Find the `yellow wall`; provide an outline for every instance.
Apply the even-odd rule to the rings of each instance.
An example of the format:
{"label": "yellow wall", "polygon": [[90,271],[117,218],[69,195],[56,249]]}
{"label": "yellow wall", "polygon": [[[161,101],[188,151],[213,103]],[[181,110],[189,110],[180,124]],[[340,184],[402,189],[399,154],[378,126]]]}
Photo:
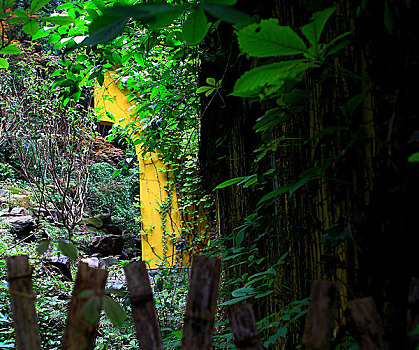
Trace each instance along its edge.
{"label": "yellow wall", "polygon": [[[142,254],[143,260],[148,262],[149,268],[156,268],[160,266],[172,266],[175,262],[175,249],[173,243],[173,239],[180,235],[181,227],[181,221],[179,215],[176,195],[175,191],[168,191],[168,180],[173,180],[173,171],[164,164],[158,157],[156,153],[148,153],[143,156],[140,145],[135,145],[139,164],[140,180],[140,200],[142,239]],[[114,79],[116,77],[115,73],[108,73],[102,87],[95,88],[95,103],[96,111],[100,121],[118,124],[124,127],[135,120],[134,113],[133,103],[128,102],[127,91],[120,89]],[[169,213],[165,215],[160,215],[161,204],[167,201],[171,201],[171,208]],[[135,141],[135,135],[131,136]]]}

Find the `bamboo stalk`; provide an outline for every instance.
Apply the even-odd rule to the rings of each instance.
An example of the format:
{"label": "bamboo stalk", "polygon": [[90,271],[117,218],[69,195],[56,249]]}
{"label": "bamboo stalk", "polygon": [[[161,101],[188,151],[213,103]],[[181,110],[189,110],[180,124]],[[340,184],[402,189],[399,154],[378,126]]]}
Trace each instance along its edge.
{"label": "bamboo stalk", "polygon": [[8,277],[12,314],[16,338],[16,348],[19,350],[36,350],[41,349],[41,344],[39,334],[38,322],[34,303],[35,297],[33,293],[32,283],[31,278],[32,272],[27,255],[6,257],[6,261],[8,272]]}
{"label": "bamboo stalk", "polygon": [[146,266],[144,262],[134,262],[124,266],[128,287],[137,337],[141,350],[159,350],[163,349],[162,341],[151,288]]}
{"label": "bamboo stalk", "polygon": [[254,313],[251,304],[244,304],[234,309],[231,315],[231,323],[235,340],[236,345],[238,350],[261,350],[263,349],[260,338],[257,328]]}
{"label": "bamboo stalk", "polygon": [[[99,322],[99,317],[94,320],[87,320],[83,312],[83,307],[90,298],[96,298],[97,304],[94,306],[99,316],[102,305],[105,285],[108,273],[106,270],[93,268],[84,263],[80,263],[68,314],[67,322],[62,342],[62,350],[93,350],[97,334],[97,329]],[[90,295],[85,297],[79,294],[85,291],[93,291]]]}
{"label": "bamboo stalk", "polygon": [[330,348],[330,341],[332,330],[332,323],[333,323],[336,310],[336,298],[337,296],[335,284],[329,281],[315,281],[313,284],[311,294],[311,301],[308,313],[306,319],[305,327],[303,335],[302,343],[305,349],[317,349],[326,350]]}
{"label": "bamboo stalk", "polygon": [[217,300],[221,265],[219,259],[202,256],[194,256],[187,303],[183,330],[182,349],[189,350],[206,350],[211,348],[212,336],[215,317],[216,305]]}
{"label": "bamboo stalk", "polygon": [[372,297],[365,298],[354,300],[349,302],[349,309],[356,328],[356,333],[354,335],[359,344],[361,349],[366,350],[387,350],[388,346],[384,339],[384,333],[379,315],[378,315],[374,301]]}

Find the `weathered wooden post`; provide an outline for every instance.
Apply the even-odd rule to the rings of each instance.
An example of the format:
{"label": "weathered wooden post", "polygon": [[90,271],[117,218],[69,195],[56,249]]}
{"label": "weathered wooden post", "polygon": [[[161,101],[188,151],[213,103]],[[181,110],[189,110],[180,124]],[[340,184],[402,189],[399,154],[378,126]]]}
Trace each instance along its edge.
{"label": "weathered wooden post", "polygon": [[357,299],[349,302],[349,309],[356,328],[356,333],[354,335],[362,350],[387,350],[388,346],[384,339],[384,333],[379,315],[378,315],[374,301],[372,297]]}
{"label": "weathered wooden post", "polygon": [[213,330],[215,318],[216,305],[218,294],[221,266],[220,260],[216,258],[211,258],[203,256],[194,256],[188,295],[183,331],[182,349],[189,350],[206,350],[211,348]]}
{"label": "weathered wooden post", "polygon": [[[93,268],[84,263],[79,264],[78,272],[73,291],[64,334],[62,341],[62,350],[94,350],[95,342],[97,335],[97,329],[99,321],[99,317],[95,320],[87,320],[83,313],[83,307],[90,298],[95,298],[96,302],[92,307],[96,308],[96,312],[100,315],[108,272],[103,269]],[[91,291],[91,294],[83,295],[84,291]]]}
{"label": "weathered wooden post", "polygon": [[163,349],[160,331],[156,313],[155,306],[147,270],[144,262],[134,262],[124,266],[128,287],[137,337],[138,338],[141,350],[159,350]]}
{"label": "weathered wooden post", "polygon": [[311,294],[311,301],[308,313],[306,319],[302,342],[305,349],[315,349],[328,350],[330,347],[330,340],[332,333],[332,326],[336,310],[336,295],[337,293],[335,283],[328,281],[315,281],[313,284]]}
{"label": "weathered wooden post", "polygon": [[231,323],[236,345],[239,350],[262,350],[264,349],[261,343],[260,336],[258,332],[254,314],[251,304],[245,304],[234,308],[231,317]]}
{"label": "weathered wooden post", "polygon": [[41,349],[41,344],[39,334],[38,322],[34,303],[35,297],[33,293],[32,280],[31,281],[32,271],[29,262],[28,256],[22,255],[20,256],[7,257],[6,261],[8,273],[9,292],[10,294],[12,314],[16,338],[16,348],[19,350],[37,350]]}

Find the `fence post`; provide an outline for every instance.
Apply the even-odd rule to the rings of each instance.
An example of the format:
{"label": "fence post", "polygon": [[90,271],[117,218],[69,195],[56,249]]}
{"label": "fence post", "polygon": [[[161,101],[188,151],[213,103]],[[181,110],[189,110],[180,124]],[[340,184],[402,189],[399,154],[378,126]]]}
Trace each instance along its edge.
{"label": "fence post", "polygon": [[154,301],[148,275],[145,264],[146,263],[142,262],[134,262],[124,266],[124,269],[127,281],[131,304],[133,317],[138,341],[142,350],[159,350],[163,349],[159,325],[157,319]]}
{"label": "fence post", "polygon": [[202,256],[194,256],[192,268],[184,323],[183,330],[182,349],[189,350],[206,350],[211,348],[212,338],[219,284],[221,264],[219,259]]}
{"label": "fence post", "polygon": [[364,350],[387,350],[388,346],[384,339],[384,333],[379,315],[378,315],[374,301],[372,297],[357,299],[349,302],[349,309],[356,328],[356,333],[354,335],[359,344],[360,348]]}
{"label": "fence post", "polygon": [[313,284],[311,294],[311,301],[308,313],[306,319],[302,342],[305,349],[315,349],[328,350],[330,347],[330,341],[332,330],[332,326],[334,319],[336,308],[336,287],[334,283],[329,281],[315,281]]}
{"label": "fence post", "polygon": [[22,255],[18,256],[6,257],[6,261],[8,273],[8,279],[12,313],[16,339],[16,348],[19,350],[41,350],[41,345],[38,324],[34,301],[35,299],[33,292],[31,276],[32,272],[27,255]]}
{"label": "fence post", "polygon": [[[94,350],[97,333],[97,329],[99,321],[99,317],[97,317],[96,321],[88,321],[83,314],[83,307],[89,299],[94,298],[95,303],[92,306],[99,316],[102,307],[103,298],[106,281],[108,273],[106,270],[89,267],[87,264],[80,262],[78,272],[73,291],[64,334],[62,341],[62,350]],[[91,295],[79,295],[84,291],[91,291]]]}
{"label": "fence post", "polygon": [[236,345],[239,350],[263,350],[259,334],[257,328],[254,313],[251,304],[245,304],[234,308],[234,309],[231,315],[231,323]]}

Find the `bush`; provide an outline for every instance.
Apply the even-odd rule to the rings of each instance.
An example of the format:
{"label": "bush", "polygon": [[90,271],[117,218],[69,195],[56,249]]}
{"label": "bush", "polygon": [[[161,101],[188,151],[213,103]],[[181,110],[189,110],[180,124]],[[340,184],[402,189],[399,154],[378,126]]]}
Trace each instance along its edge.
{"label": "bush", "polygon": [[122,172],[115,178],[113,178],[113,173],[119,169],[107,163],[95,163],[90,166],[89,198],[87,202],[88,207],[92,215],[98,214],[109,213],[113,221],[118,224],[124,229],[129,230],[131,234],[139,236],[141,229],[136,219],[140,216],[139,209],[133,205],[135,198],[139,191],[138,176],[136,172],[131,170]]}

